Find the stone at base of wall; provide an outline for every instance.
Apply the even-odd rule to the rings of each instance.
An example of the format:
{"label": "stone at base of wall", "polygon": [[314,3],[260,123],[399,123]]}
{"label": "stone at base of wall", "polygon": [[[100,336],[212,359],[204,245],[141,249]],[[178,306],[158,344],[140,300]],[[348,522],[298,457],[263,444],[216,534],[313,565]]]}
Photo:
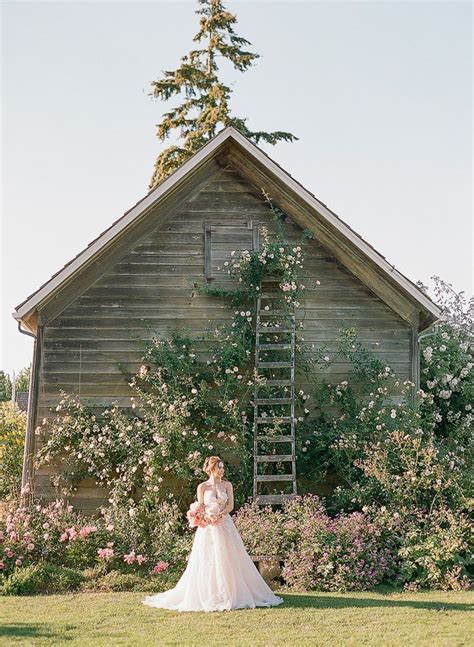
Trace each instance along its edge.
{"label": "stone at base of wall", "polygon": [[252,556],[252,560],[257,563],[257,567],[260,573],[263,578],[269,585],[274,580],[280,578],[281,574],[281,561],[277,558],[273,557],[259,556]]}

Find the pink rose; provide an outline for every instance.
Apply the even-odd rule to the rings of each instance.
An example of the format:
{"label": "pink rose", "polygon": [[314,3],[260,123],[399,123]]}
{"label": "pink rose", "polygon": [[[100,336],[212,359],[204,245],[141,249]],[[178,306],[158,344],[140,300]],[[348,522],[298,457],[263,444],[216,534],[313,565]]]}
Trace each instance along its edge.
{"label": "pink rose", "polygon": [[147,561],[146,560],[146,557],[140,554],[136,556],[136,560],[140,566],[143,562]]}
{"label": "pink rose", "polygon": [[34,543],[29,543],[27,546],[27,550],[30,551],[32,551],[35,547]]}
{"label": "pink rose", "polygon": [[15,562],[16,566],[18,566],[18,567],[22,565],[22,561],[20,559],[16,559]]}
{"label": "pink rose", "polygon": [[0,570],[3,570],[5,568],[5,564],[4,563],[0,561]]}
{"label": "pink rose", "polygon": [[9,549],[6,550],[6,555],[8,558],[12,558],[14,555],[13,551],[12,551]]}

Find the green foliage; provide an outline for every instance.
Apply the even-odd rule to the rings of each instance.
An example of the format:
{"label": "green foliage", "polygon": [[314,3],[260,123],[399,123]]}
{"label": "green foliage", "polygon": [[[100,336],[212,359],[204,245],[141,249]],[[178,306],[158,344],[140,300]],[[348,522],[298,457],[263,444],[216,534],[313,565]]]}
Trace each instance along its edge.
{"label": "green foliage", "polygon": [[11,400],[12,394],[12,384],[11,379],[8,373],[6,373],[2,370],[0,373],[0,402],[3,402]]}
{"label": "green foliage", "polygon": [[289,546],[288,540],[282,529],[285,518],[281,510],[272,510],[271,506],[259,506],[255,501],[251,501],[240,508],[234,519],[237,528],[245,543],[246,548],[250,555],[280,558],[288,552]]}
{"label": "green foliage", "polygon": [[2,591],[3,595],[26,595],[58,593],[64,593],[78,589],[84,580],[84,577],[81,572],[68,568],[45,563],[37,563],[15,571],[4,583]]}
{"label": "green foliage", "polygon": [[149,186],[150,191],[215,135],[219,126],[233,125],[255,143],[262,141],[273,144],[281,140],[290,142],[298,138],[290,133],[279,131],[269,133],[264,131],[251,131],[246,124],[246,119],[232,116],[229,104],[232,89],[221,80],[218,60],[228,61],[235,70],[245,72],[259,56],[245,49],[251,43],[235,33],[234,26],[237,21],[235,16],[226,10],[221,0],[198,0],[200,7],[196,12],[199,17],[199,30],[193,40],[199,45],[181,58],[181,63],[177,69],[163,72],[162,78],[153,82],[151,96],[165,102],[177,96],[182,102],[164,114],[162,120],[157,126],[157,135],[162,142],[177,129],[183,140],[182,144],[169,146],[158,156]]}
{"label": "green foliage", "polygon": [[401,504],[396,511],[377,505],[365,506],[362,511],[329,515],[324,500],[310,494],[284,502],[282,510],[273,510],[268,506],[260,509],[254,502],[242,507],[233,519],[250,554],[278,558],[283,564],[282,577],[288,587],[303,590],[343,591],[368,589],[385,581],[414,590],[421,588],[460,590],[470,588],[469,571],[472,565],[472,545],[470,541],[470,524],[467,515],[453,511],[443,506],[427,511]]}
{"label": "green foliage", "polygon": [[10,401],[6,402],[0,402],[0,498],[10,500],[18,497],[20,492],[22,468],[24,443],[26,428],[26,414]]}
{"label": "green foliage", "polygon": [[444,322],[436,327],[434,332],[422,338],[420,345],[421,365],[421,377],[420,384],[424,394],[425,409],[428,415],[434,412],[434,419],[430,422],[436,437],[457,438],[459,434],[465,438],[470,435],[474,414],[473,408],[474,386],[473,358],[474,354],[474,325],[472,304],[466,298],[463,292],[457,294],[451,286],[437,277],[432,277],[435,282],[435,292],[439,304],[443,309]]}
{"label": "green foliage", "polygon": [[112,571],[149,578],[154,584],[167,581],[177,569],[183,569],[191,547],[193,535],[189,528],[185,527],[185,518],[179,512],[175,503],[158,503],[152,513],[148,515],[144,505],[128,508],[111,506],[95,518],[91,519],[76,511],[62,500],[45,505],[33,500],[28,505],[16,507],[13,503],[7,505],[0,520],[0,576],[3,580],[34,565],[47,563],[52,566],[63,566],[84,570],[84,577],[93,589],[95,582]]}
{"label": "green foliage", "polygon": [[29,366],[24,368],[20,371],[16,377],[15,381],[16,385],[16,392],[29,392],[29,385],[31,373],[31,363]]}
{"label": "green foliage", "polygon": [[399,550],[400,566],[400,578],[408,589],[415,590],[422,588],[453,590],[469,589],[471,585],[469,570],[472,574],[472,526],[468,517],[464,514],[445,507],[440,507],[428,513],[415,509],[405,509],[400,513],[402,542]]}
{"label": "green foliage", "polygon": [[375,518],[364,512],[340,514],[333,518],[328,515],[322,500],[312,494],[285,502],[281,511],[272,511],[270,506],[261,511],[254,503],[240,509],[236,517],[236,524],[246,546],[253,554],[277,557],[283,564],[282,576],[287,586],[302,590],[346,591],[370,588],[384,581],[388,581],[396,575],[398,541],[395,534],[389,531]]}

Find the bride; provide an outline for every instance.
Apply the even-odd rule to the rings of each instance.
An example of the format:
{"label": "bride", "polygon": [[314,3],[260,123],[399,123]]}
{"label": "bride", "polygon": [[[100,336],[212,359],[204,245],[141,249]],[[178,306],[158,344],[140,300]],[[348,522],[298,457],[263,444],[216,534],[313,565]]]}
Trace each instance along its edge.
{"label": "bride", "polygon": [[203,469],[209,476],[208,480],[198,485],[197,492],[198,502],[202,504],[219,503],[220,512],[216,517],[215,522],[204,527],[197,527],[192,548],[185,571],[174,588],[151,596],[146,596],[142,603],[150,606],[180,611],[220,611],[236,609],[274,606],[283,603],[283,599],[275,595],[260,574],[247,552],[240,535],[230,515],[234,505],[232,484],[222,479],[224,472],[223,462],[216,456],[206,457]]}

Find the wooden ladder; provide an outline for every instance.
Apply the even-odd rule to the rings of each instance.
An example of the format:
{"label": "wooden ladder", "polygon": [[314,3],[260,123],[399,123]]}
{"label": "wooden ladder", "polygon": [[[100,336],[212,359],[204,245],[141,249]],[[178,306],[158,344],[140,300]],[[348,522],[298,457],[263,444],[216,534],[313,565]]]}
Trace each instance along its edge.
{"label": "wooden ladder", "polygon": [[[290,373],[286,379],[267,379],[265,384],[261,385],[256,382],[254,388],[254,470],[253,497],[259,505],[272,504],[280,504],[285,500],[291,499],[297,494],[296,479],[295,420],[295,352],[296,326],[294,308],[290,312],[285,304],[285,309],[265,309],[265,304],[275,299],[283,300],[285,295],[268,292],[257,296],[256,314],[255,370],[257,374],[261,375],[260,369],[283,369]],[[258,494],[258,484],[264,482],[288,482],[292,482],[292,493],[284,494]],[[291,454],[258,454],[258,441],[266,441],[270,443],[291,443]],[[258,474],[258,465],[273,462],[291,463],[291,474]],[[285,435],[265,435],[260,433],[261,425],[272,421],[290,424],[290,433]],[[259,397],[259,390],[269,386],[290,387],[290,397]],[[290,409],[288,415],[277,415],[262,416],[259,411],[260,405],[288,405]],[[261,351],[286,352],[290,351],[290,359],[265,361],[261,357]],[[261,337],[270,333],[279,340],[273,343],[261,343]],[[290,341],[284,342],[281,338],[282,334],[290,336]],[[273,321],[272,317],[280,317],[282,321]]]}

